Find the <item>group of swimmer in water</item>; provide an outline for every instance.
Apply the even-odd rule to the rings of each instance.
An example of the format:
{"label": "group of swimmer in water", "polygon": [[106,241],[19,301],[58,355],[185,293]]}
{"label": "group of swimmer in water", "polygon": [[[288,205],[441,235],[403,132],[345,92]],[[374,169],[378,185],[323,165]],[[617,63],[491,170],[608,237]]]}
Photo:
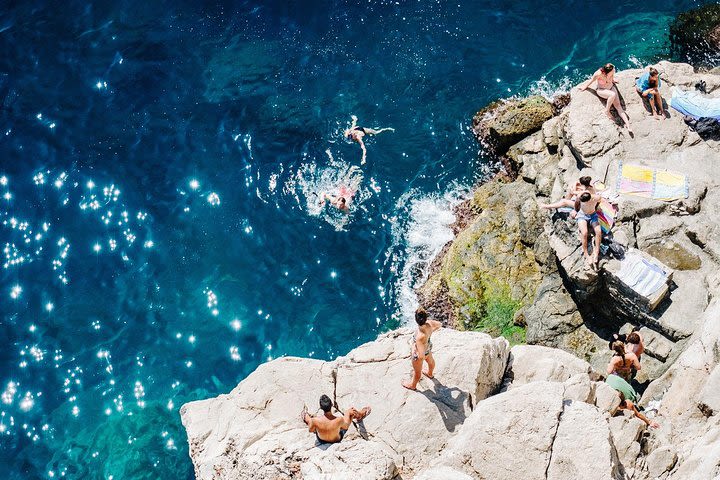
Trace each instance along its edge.
{"label": "group of swimmer in water", "polygon": [[[568,207],[572,209],[570,215],[577,220],[585,260],[597,270],[602,236],[598,215],[598,208],[602,199],[590,176],[584,176],[568,187],[564,198],[549,204],[541,204],[540,208],[553,209]],[[615,389],[620,399],[618,409],[627,410],[652,428],[659,428],[659,424],[645,417],[635,404],[639,397],[630,383],[641,368],[640,359],[644,351],[643,339],[636,330],[626,336],[615,334],[610,344],[613,355],[608,365],[606,383]],[[304,408],[301,415],[303,421],[321,444],[340,443],[351,424],[360,422],[372,412],[370,406],[359,410],[352,407],[342,413],[326,394],[320,400],[321,415],[313,416]],[[421,307],[414,312],[417,328],[413,336],[410,354],[412,369],[412,378],[401,382],[402,387],[415,391],[423,375],[433,380],[435,367],[431,337],[433,333],[442,327],[442,323],[429,318],[427,312]],[[615,66],[606,63],[590,79],[579,86],[580,91],[587,89],[593,82],[597,82],[596,95],[606,100],[606,114],[614,121],[611,111],[614,107],[628,131],[632,133],[628,117],[621,104],[614,77]],[[636,92],[649,101],[654,119],[662,120],[665,115],[659,90],[660,81],[657,69],[652,68],[636,80]],[[357,126],[357,117],[353,116],[350,128],[345,131],[345,137],[359,143],[363,152],[361,164],[365,164],[366,152],[363,137],[368,134],[373,135],[389,129],[370,129]],[[341,195],[334,196],[323,194],[322,201],[329,200],[336,208],[348,212],[347,199]],[[592,256],[588,250],[588,238],[589,226],[595,235]],[[333,407],[342,415],[337,416],[331,412]]]}
{"label": "group of swimmer in water", "polygon": [[[376,135],[386,131],[394,132],[394,128],[387,127],[385,128],[374,128],[364,127],[357,125],[358,117],[352,114],[350,127],[344,131],[344,137],[359,144],[361,148],[362,154],[360,165],[365,165],[367,157],[367,149],[363,140],[366,135]],[[320,204],[327,202],[332,206],[344,213],[350,213],[349,204],[356,192],[349,189],[347,187],[341,186],[335,195],[324,192],[318,196]]]}

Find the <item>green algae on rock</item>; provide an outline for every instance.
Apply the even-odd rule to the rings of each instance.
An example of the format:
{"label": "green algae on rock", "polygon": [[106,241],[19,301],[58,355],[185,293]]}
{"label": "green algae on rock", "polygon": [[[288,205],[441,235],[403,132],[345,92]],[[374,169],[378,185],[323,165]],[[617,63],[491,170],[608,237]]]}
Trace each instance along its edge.
{"label": "green algae on rock", "polygon": [[[523,182],[505,183],[494,181],[477,188],[468,208],[476,215],[457,236],[436,266],[436,270],[419,292],[422,305],[427,305],[426,299],[435,299],[435,303],[447,307],[439,310],[428,307],[433,315],[460,329],[480,329],[496,335],[503,335],[515,343],[524,341],[524,329],[513,324],[513,315],[523,304],[531,303],[543,278],[532,248],[534,241],[542,232],[542,222],[539,216],[531,185]],[[444,300],[438,303],[439,296]]]}

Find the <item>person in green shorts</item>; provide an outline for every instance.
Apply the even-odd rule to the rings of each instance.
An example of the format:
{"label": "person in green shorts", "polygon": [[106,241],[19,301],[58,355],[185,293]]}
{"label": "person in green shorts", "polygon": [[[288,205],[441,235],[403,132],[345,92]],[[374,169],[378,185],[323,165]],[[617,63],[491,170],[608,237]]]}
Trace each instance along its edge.
{"label": "person in green shorts", "polygon": [[635,405],[638,398],[637,394],[631,385],[618,375],[611,374],[606,378],[606,383],[618,392],[621,400],[620,404],[618,408],[622,410],[630,410],[634,415],[645,423],[650,427],[656,429],[660,427],[658,423],[650,420],[639,411]]}

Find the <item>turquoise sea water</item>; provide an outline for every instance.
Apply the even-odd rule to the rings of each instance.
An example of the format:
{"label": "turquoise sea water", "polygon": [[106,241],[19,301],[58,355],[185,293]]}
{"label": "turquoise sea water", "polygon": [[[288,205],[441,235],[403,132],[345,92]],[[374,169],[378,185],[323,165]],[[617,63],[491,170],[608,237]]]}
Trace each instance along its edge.
{"label": "turquoise sea water", "polygon": [[[449,239],[450,205],[489,169],[467,129],[473,112],[499,96],[562,90],[608,60],[622,68],[641,65],[664,55],[667,24],[673,14],[698,4],[688,1],[630,2],[529,1],[225,2],[121,2],[7,2],[0,12],[0,298],[0,477],[10,479],[59,478],[192,478],[192,469],[178,411],[183,402],[227,392],[262,362],[285,354],[330,359],[402,323],[414,306],[412,290],[429,258]],[[360,150],[341,136],[354,113],[362,125],[396,128],[368,140],[368,164],[359,166]],[[319,208],[316,196],[342,185],[358,188],[349,217]]]}

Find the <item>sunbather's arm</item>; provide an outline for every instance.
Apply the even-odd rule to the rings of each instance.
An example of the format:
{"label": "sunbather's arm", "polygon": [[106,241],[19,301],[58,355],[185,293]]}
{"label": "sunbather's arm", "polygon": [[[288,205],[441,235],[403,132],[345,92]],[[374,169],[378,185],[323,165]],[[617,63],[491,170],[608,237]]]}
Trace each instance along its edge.
{"label": "sunbather's arm", "polygon": [[432,331],[435,331],[439,329],[443,326],[441,322],[434,320],[428,320],[428,322],[431,327]]}
{"label": "sunbather's arm", "polygon": [[658,429],[660,425],[657,422],[651,421],[640,412],[632,402],[626,400],[627,409],[632,411],[636,417],[643,421],[647,425],[652,428]]}
{"label": "sunbather's arm", "polygon": [[587,89],[598,77],[598,73],[596,72],[590,79],[578,86],[578,89],[582,91],[583,90]]}
{"label": "sunbather's arm", "polygon": [[613,358],[609,363],[607,367],[607,372],[608,374],[612,374],[615,369],[615,358]]}

